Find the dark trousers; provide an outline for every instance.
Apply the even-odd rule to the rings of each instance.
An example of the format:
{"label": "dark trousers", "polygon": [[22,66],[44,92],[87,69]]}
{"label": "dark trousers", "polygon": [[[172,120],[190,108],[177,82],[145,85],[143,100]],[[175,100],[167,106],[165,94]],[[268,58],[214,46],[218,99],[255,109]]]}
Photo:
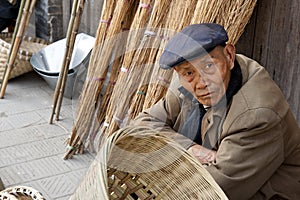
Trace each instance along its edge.
{"label": "dark trousers", "polygon": [[10,4],[7,0],[0,0],[0,32],[1,32],[6,28],[11,25],[13,25],[14,22],[17,18],[20,5],[20,0],[17,0],[17,3],[14,5]]}
{"label": "dark trousers", "polygon": [[12,19],[8,19],[0,18],[0,32],[4,31],[3,30],[11,25],[13,25],[14,21]]}

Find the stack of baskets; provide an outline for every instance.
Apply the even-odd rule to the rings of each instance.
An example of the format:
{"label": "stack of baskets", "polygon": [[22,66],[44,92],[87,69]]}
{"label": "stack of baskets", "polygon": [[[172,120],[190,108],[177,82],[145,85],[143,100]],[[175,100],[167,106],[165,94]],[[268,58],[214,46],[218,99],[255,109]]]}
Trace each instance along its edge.
{"label": "stack of baskets", "polygon": [[[9,78],[11,79],[33,70],[33,69],[30,63],[30,59],[33,54],[37,52],[43,48],[47,45],[46,41],[41,39],[29,37],[24,36],[16,58],[15,61],[13,70],[12,70]],[[7,60],[9,55],[9,51],[12,45],[11,46],[12,37],[12,33],[1,33],[0,36],[0,83],[4,75],[7,63]]]}
{"label": "stack of baskets", "polygon": [[180,199],[184,200],[189,199],[224,200],[228,199],[222,190],[203,166],[194,157],[172,140],[164,136],[160,132],[144,127],[126,127],[116,132],[105,141],[95,160],[92,164],[85,177],[75,192],[70,199],[73,200],[91,200],[126,199],[131,200],[172,199]]}

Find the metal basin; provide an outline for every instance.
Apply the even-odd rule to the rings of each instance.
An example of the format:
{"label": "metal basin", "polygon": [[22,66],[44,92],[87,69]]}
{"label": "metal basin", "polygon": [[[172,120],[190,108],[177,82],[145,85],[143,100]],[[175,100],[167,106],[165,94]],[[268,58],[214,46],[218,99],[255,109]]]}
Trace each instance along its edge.
{"label": "metal basin", "polygon": [[[66,39],[62,39],[49,45],[33,55],[31,58],[30,62],[34,70],[47,82],[50,87],[54,90],[58,79],[64,57],[66,43]],[[79,89],[73,87],[78,72],[82,67],[87,68],[90,54],[95,42],[95,38],[83,33],[79,33],[81,34],[77,34],[74,46],[72,57],[70,62],[67,81],[64,96],[68,98],[72,98],[75,89]]]}

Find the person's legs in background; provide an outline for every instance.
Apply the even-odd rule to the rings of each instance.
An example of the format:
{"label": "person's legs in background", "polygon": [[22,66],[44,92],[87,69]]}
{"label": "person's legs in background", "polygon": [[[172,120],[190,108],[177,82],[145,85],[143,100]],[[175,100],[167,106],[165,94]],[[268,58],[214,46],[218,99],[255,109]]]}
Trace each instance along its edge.
{"label": "person's legs in background", "polygon": [[14,24],[16,19],[17,19],[18,14],[20,5],[20,0],[17,0],[15,4],[10,4],[8,0],[0,0],[0,32],[1,32],[8,27]]}

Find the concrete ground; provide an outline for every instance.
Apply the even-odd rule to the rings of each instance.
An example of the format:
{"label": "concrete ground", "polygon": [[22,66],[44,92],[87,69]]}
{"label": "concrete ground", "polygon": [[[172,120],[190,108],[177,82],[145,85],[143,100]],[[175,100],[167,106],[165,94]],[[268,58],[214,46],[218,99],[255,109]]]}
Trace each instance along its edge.
{"label": "concrete ground", "polygon": [[77,101],[64,98],[63,105],[61,109],[61,120],[50,125],[49,122],[54,91],[47,85],[45,81],[34,72],[30,72],[9,81],[6,91],[4,99],[0,99],[0,176],[2,179],[5,187],[20,185],[29,186],[41,192],[47,200],[67,200],[77,187],[83,177],[93,158],[93,154],[87,153],[76,156],[70,160],[62,160],[66,150],[64,142],[70,134],[72,128],[76,104]]}

